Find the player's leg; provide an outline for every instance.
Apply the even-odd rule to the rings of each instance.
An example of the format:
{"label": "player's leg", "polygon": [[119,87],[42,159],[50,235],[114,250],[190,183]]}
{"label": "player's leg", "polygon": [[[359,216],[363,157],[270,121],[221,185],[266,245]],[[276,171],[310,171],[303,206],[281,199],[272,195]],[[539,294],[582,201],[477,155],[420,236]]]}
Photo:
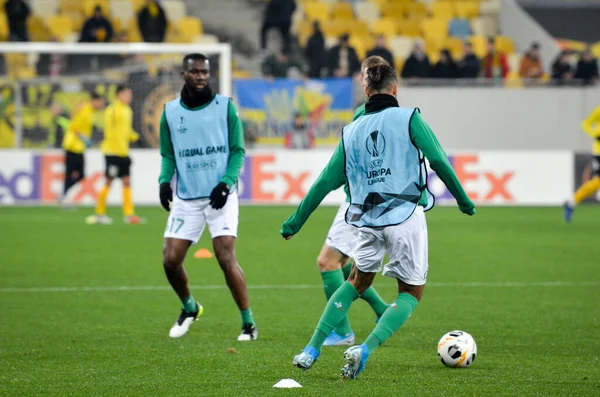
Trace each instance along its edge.
{"label": "player's leg", "polygon": [[365,228],[360,230],[357,240],[356,249],[354,253],[356,265],[348,280],[341,285],[329,300],[313,335],[303,352],[294,357],[293,364],[304,370],[309,369],[320,355],[321,348],[326,338],[331,332],[346,316],[351,305],[371,285],[376,273],[381,270],[382,261],[385,254],[385,246],[382,231]]}
{"label": "player's leg", "polygon": [[[319,268],[323,283],[326,300],[329,300],[335,292],[345,281],[342,270],[342,266],[348,261],[348,257],[325,243],[317,259],[317,264]],[[348,317],[346,317],[339,323],[327,338],[324,343],[325,346],[344,345],[354,345],[355,337],[352,331]],[[326,241],[332,245],[334,227],[333,225]]]}
{"label": "player's leg", "polygon": [[572,198],[565,203],[564,208],[564,217],[567,222],[571,221],[575,206],[579,204],[600,190],[600,156],[596,156],[592,163],[592,177],[581,185],[574,194]]}
{"label": "player's leg", "polygon": [[213,247],[216,258],[223,272],[226,283],[240,312],[242,320],[242,332],[238,337],[238,341],[248,341],[257,339],[258,335],[257,329],[250,306],[246,283],[243,271],[237,260],[235,249],[235,244],[237,236],[238,218],[239,213],[238,198],[236,193],[232,193],[228,198],[226,205],[220,210],[215,210],[208,206],[205,210],[210,233],[213,239]]}
{"label": "player's leg", "polygon": [[[373,286],[371,286],[361,295],[361,299],[365,300],[371,307],[375,313],[378,320],[383,314],[388,306],[387,304],[381,297]],[[350,260],[342,269],[345,279],[349,279],[348,278],[353,268],[353,262]],[[351,228],[355,229],[354,227]]]}
{"label": "player's leg", "polygon": [[408,319],[415,309],[422,295],[426,281],[428,266],[427,226],[424,212],[422,207],[418,207],[410,218],[402,224],[385,228],[383,232],[386,243],[386,249],[390,258],[390,262],[384,266],[383,275],[396,278],[398,283],[398,294],[396,300],[389,306],[372,332],[362,345],[352,347],[344,353],[347,362],[342,371],[342,375],[346,378],[355,378],[363,369],[369,357],[377,348],[394,334]]}
{"label": "player's leg", "polygon": [[130,170],[131,166],[131,160],[128,156],[120,159],[122,164],[119,168],[119,176],[121,179],[123,185],[122,198],[123,213],[124,217],[124,222],[130,224],[137,224],[144,223],[143,219],[135,215],[135,211],[132,197],[131,184]]}
{"label": "player's leg", "polygon": [[116,156],[105,156],[105,162],[106,166],[105,173],[105,183],[98,194],[97,204],[95,210],[95,222],[89,222],[91,223],[112,224],[112,219],[106,215],[107,200],[114,178],[118,177],[119,169],[119,164]]}
{"label": "player's leg", "polygon": [[190,246],[199,240],[205,225],[205,218],[197,202],[186,202],[175,199],[168,220],[164,235],[164,243],[162,260],[165,274],[170,284],[180,300],[183,306],[180,316],[170,330],[169,336],[175,338],[185,335],[191,325],[203,312],[203,308],[192,295],[189,288],[187,274],[183,265],[185,257]]}
{"label": "player's leg", "polygon": [[63,199],[69,190],[81,180],[83,179],[83,155],[66,151],[65,154],[65,179],[63,193]]}

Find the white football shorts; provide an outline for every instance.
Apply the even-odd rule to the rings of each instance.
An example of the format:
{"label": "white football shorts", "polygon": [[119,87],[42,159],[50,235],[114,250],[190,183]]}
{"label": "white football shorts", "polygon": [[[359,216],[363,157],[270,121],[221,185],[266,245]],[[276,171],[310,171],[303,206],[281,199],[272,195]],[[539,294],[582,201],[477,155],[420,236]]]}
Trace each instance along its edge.
{"label": "white football shorts", "polygon": [[225,205],[222,209],[218,210],[213,209],[209,204],[210,199],[182,200],[175,196],[171,205],[171,209],[164,235],[165,238],[173,238],[192,241],[193,245],[197,243],[201,237],[205,227],[208,223],[208,228],[212,238],[223,236],[230,236],[237,237],[239,206],[237,193],[231,193]]}
{"label": "white football shorts", "polygon": [[364,272],[376,273],[382,271],[382,264],[386,251],[389,257],[389,262],[383,266],[383,275],[399,279],[408,285],[424,285],[426,281],[428,268],[428,238],[426,220],[423,207],[418,206],[410,218],[401,224],[377,229],[364,227],[359,229],[356,247],[353,258],[358,269]]}
{"label": "white football shorts", "polygon": [[332,224],[329,230],[326,240],[326,245],[349,257],[352,257],[358,233],[358,229],[357,228],[346,223],[345,216],[347,210],[349,206],[349,202],[344,202],[339,208],[335,216]]}

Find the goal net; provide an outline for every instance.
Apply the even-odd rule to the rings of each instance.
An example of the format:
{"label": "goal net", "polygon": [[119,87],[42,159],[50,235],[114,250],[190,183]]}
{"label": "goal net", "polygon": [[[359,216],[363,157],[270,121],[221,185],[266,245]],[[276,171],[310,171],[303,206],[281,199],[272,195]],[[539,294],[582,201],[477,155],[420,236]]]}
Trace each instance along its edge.
{"label": "goal net", "polygon": [[[178,96],[181,88],[180,67],[182,58],[185,54],[196,52],[208,55],[211,63],[211,86],[221,94],[232,96],[231,46],[225,43],[203,44],[162,44],[134,43],[113,44],[55,43],[0,43],[0,148],[37,148],[60,147],[63,133],[59,120],[63,117],[69,118],[93,91],[103,96],[109,101],[113,101],[117,84],[125,84],[133,90],[134,129],[142,135],[137,147],[158,147],[158,128],[164,103]],[[97,127],[93,141],[100,142],[103,114],[98,114]]]}

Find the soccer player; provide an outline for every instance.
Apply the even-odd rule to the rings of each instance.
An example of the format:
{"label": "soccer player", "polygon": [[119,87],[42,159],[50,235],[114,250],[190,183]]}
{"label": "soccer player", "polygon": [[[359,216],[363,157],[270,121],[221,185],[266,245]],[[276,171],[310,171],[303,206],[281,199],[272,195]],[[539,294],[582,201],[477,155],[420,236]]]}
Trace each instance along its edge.
{"label": "soccer player", "polygon": [[116,100],[105,110],[104,137],[101,148],[105,156],[106,168],[105,172],[106,182],[99,194],[95,214],[87,219],[87,223],[111,224],[113,220],[106,215],[106,202],[114,178],[120,178],[123,185],[123,210],[125,223],[134,224],[142,223],[143,219],[135,215],[132,197],[130,175],[131,160],[129,156],[129,150],[130,142],[135,142],[139,139],[139,135],[132,128],[133,117],[132,110],[129,105],[132,99],[132,90],[124,85],[118,85],[116,91]]}
{"label": "soccer player", "polygon": [[580,204],[580,203],[600,189],[600,105],[582,122],[582,128],[588,135],[594,139],[593,152],[594,158],[592,163],[593,175],[590,179],[579,187],[572,198],[567,201],[564,206],[564,217],[566,222],[570,222],[576,205]]}
{"label": "soccer player", "polygon": [[[327,300],[339,288],[348,277],[352,268],[351,258],[353,249],[358,233],[357,229],[347,224],[344,219],[350,200],[347,185],[343,185],[346,196],[345,202],[340,205],[329,231],[325,242],[317,259],[317,264],[321,272],[325,293]],[[344,318],[336,327],[326,339],[323,346],[353,345],[355,341],[355,335],[352,329],[348,318]],[[377,318],[381,317],[387,308],[386,304],[372,286],[362,294],[361,298],[368,302],[376,314]],[[366,86],[365,78],[367,69],[380,64],[389,65],[382,57],[372,56],[365,59],[361,66],[361,86]],[[356,109],[353,116],[353,121],[365,114],[365,105],[363,104]]]}
{"label": "soccer player", "polygon": [[343,354],[347,361],[341,372],[345,378],[354,378],[362,371],[369,356],[407,321],[421,298],[426,281],[428,266],[427,231],[424,211],[434,206],[433,198],[427,189],[427,172],[424,156],[428,159],[432,167],[457,201],[461,212],[470,215],[475,215],[475,206],[463,189],[436,137],[416,109],[399,107],[396,97],[398,85],[395,71],[387,65],[378,65],[367,69],[367,86],[365,90],[368,99],[365,115],[343,128],[342,139],[331,159],[296,211],[282,226],[281,234],[286,240],[297,234],[309,216],[329,192],[347,183],[349,188],[351,202],[345,216],[346,222],[359,229],[354,252],[355,265],[349,278],[330,298],[310,342],[301,353],[294,357],[293,364],[304,370],[309,369],[318,358],[325,339],[346,315],[352,303],[370,287],[376,274],[382,270],[382,262],[386,252],[391,260],[383,268],[383,275],[398,279],[398,295],[395,301],[388,307],[365,343],[350,348]]}
{"label": "soccer player", "polygon": [[61,125],[67,129],[62,141],[62,146],[65,151],[65,178],[62,198],[60,199],[61,203],[65,204],[66,196],[68,191],[79,182],[84,179],[84,151],[92,145],[91,139],[93,130],[94,120],[96,112],[105,106],[104,98],[93,91],[90,95],[90,100],[83,104],[75,113],[70,123],[60,116]]}
{"label": "soccer player", "polygon": [[181,76],[184,83],[180,97],[166,104],[161,118],[160,133],[161,172],[159,177],[161,205],[170,213],[164,235],[163,264],[167,279],[182,302],[183,308],[179,317],[170,330],[169,337],[176,338],[185,335],[194,321],[203,313],[203,307],[192,297],[183,263],[189,247],[198,242],[207,224],[211,235],[216,258],[224,274],[226,282],[240,311],[242,320],[242,331],[237,341],[257,340],[258,333],[250,306],[243,272],[236,259],[235,244],[237,233],[239,208],[236,186],[244,161],[245,152],[242,124],[235,107],[230,98],[214,93],[209,85],[210,67],[207,57],[201,54],[188,54],[183,58]]}

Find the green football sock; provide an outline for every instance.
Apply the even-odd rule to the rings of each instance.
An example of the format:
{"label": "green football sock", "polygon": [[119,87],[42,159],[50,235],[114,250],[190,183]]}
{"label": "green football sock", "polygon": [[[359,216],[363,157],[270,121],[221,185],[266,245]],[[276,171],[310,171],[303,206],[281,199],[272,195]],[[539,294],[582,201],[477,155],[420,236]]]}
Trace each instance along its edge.
{"label": "green football sock", "polygon": [[[381,317],[386,310],[388,306],[384,300],[380,296],[374,288],[375,287],[369,287],[361,296],[372,308],[378,317]],[[344,278],[347,279],[351,271],[353,265],[351,261],[342,269],[344,274]]]}
{"label": "green football sock", "polygon": [[394,304],[390,305],[381,318],[375,328],[368,337],[365,342],[368,348],[370,353],[377,348],[394,334],[408,319],[417,306],[418,302],[416,298],[409,294],[400,292]]}
{"label": "green football sock", "polygon": [[240,311],[242,319],[242,324],[255,324],[253,317],[252,312],[250,308],[248,308],[248,309]]}
{"label": "green football sock", "polygon": [[[323,281],[324,289],[327,300],[329,300],[335,292],[344,282],[344,277],[341,269],[337,269],[339,270],[321,272],[321,276]],[[352,332],[348,317],[346,316],[335,328],[336,332],[341,335],[347,335]]]}
{"label": "green football sock", "polygon": [[344,282],[331,297],[328,302],[316,328],[315,332],[308,345],[314,347],[319,353],[326,338],[331,332],[347,315],[349,309],[354,300],[358,299],[359,295],[353,285],[348,282]]}
{"label": "green football sock", "polygon": [[182,300],[183,305],[183,309],[188,313],[192,313],[196,311],[197,307],[196,305],[196,301],[192,295],[191,295],[186,298]]}

